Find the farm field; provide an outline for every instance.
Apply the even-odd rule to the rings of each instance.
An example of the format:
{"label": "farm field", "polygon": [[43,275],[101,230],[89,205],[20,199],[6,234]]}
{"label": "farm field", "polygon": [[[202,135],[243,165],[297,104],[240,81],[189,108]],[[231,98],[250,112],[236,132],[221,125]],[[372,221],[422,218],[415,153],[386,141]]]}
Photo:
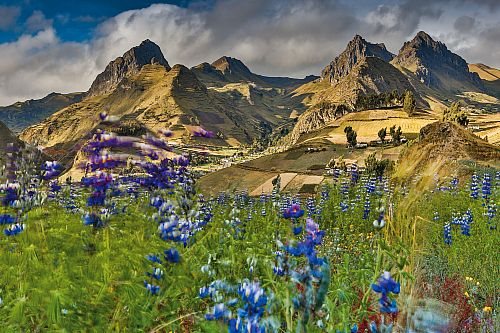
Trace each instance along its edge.
{"label": "farm field", "polygon": [[357,138],[358,142],[368,142],[378,140],[378,131],[382,128],[387,128],[387,132],[391,126],[401,127],[403,134],[409,138],[414,138],[419,132],[421,128],[437,120],[430,115],[426,114],[418,117],[408,117],[407,113],[394,108],[389,110],[373,110],[350,113],[338,119],[329,124],[324,128],[312,133],[305,135],[298,142],[307,142],[310,140],[319,140],[317,139],[327,140],[335,144],[345,144],[345,136],[344,129],[349,125],[357,134]]}

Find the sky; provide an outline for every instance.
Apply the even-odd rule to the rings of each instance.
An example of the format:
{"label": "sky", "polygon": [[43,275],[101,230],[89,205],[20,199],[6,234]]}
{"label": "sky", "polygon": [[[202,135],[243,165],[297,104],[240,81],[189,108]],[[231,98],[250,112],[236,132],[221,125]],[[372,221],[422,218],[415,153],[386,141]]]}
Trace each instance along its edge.
{"label": "sky", "polygon": [[8,105],[18,101],[41,98],[51,92],[67,92],[86,91],[97,74],[103,71],[108,63],[142,41],[148,38],[159,45],[170,65],[180,63],[189,67],[204,62],[211,62],[224,55],[240,59],[255,73],[267,75],[301,77],[311,74],[319,75],[322,69],[340,53],[356,33],[371,42],[384,43],[391,52],[397,53],[404,42],[411,39],[418,31],[423,30],[471,63],[481,62],[500,69],[500,0],[356,0],[182,0],[160,1],[136,0],[90,0],[82,1],[30,0],[0,0],[0,105]]}

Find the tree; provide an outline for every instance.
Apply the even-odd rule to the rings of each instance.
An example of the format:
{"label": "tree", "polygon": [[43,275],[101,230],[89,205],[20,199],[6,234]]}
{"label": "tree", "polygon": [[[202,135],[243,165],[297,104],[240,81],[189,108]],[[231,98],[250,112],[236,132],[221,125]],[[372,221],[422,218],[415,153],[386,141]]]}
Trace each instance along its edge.
{"label": "tree", "polygon": [[351,126],[347,126],[344,130],[344,132],[346,135],[347,141],[349,146],[354,147],[356,146],[357,142],[357,133],[353,130]]}
{"label": "tree", "polygon": [[379,130],[378,135],[378,136],[382,142],[382,144],[385,140],[385,138],[387,134],[387,128],[383,128]]}
{"label": "tree", "polygon": [[390,133],[392,140],[393,143],[395,144],[399,144],[401,141],[402,131],[400,125],[396,130],[396,125],[393,125],[390,129]]}
{"label": "tree", "polygon": [[386,172],[390,172],[393,170],[394,166],[394,162],[387,159],[379,160],[376,157],[376,153],[372,153],[365,159],[365,163],[366,171],[369,174],[373,174],[378,177],[382,177]]}
{"label": "tree", "polygon": [[465,111],[462,110],[459,102],[457,101],[452,103],[449,108],[444,111],[443,118],[444,121],[450,121],[455,122],[464,127],[468,127],[469,120]]}
{"label": "tree", "polygon": [[404,95],[403,108],[403,109],[409,116],[413,115],[416,109],[416,102],[414,96],[412,92],[407,90]]}

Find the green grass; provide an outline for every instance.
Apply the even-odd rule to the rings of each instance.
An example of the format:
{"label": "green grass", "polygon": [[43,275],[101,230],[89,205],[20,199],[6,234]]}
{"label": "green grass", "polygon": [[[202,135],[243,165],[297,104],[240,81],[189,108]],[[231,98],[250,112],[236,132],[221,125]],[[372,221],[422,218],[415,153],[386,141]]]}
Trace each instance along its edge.
{"label": "green grass", "polygon": [[[160,254],[175,244],[159,239],[156,223],[149,218],[154,212],[146,198],[130,204],[125,213],[113,216],[106,228],[95,230],[82,224],[80,215],[66,212],[54,202],[29,212],[26,230],[16,237],[0,236],[0,293],[3,303],[0,307],[1,332],[37,331],[46,332],[218,332],[227,330],[223,323],[205,321],[203,316],[214,304],[198,297],[199,288],[221,278],[235,284],[245,278],[259,280],[264,288],[275,295],[272,305],[272,315],[283,323],[282,332],[295,331],[298,321],[292,305],[293,294],[297,293],[296,286],[285,278],[274,275],[272,269],[278,247],[276,240],[293,239],[290,222],[279,216],[278,209],[269,202],[264,205],[257,200],[253,206],[243,205],[241,210],[231,213],[241,219],[244,233],[236,234],[234,228],[226,222],[237,202],[214,206],[213,221],[195,235],[192,246],[176,245],[183,258],[179,264],[164,264],[165,277],[159,283],[161,290],[158,296],[150,296],[142,284],[153,265],[144,258],[148,254]],[[438,192],[423,194],[419,198],[372,194],[370,218],[362,220],[365,187],[350,188],[349,201],[358,200],[355,209],[343,213],[339,205],[343,198],[338,185],[329,187],[321,215],[315,218],[326,233],[318,252],[329,259],[331,270],[331,280],[322,313],[326,331],[348,331],[352,324],[361,322],[376,309],[376,295],[371,292],[370,286],[383,270],[390,270],[403,286],[402,301],[423,281],[431,281],[432,276],[470,278],[480,282],[476,306],[481,308],[487,305],[498,306],[498,256],[499,238],[487,226],[480,199],[471,200],[466,189],[455,192]],[[445,245],[442,238],[442,223],[451,217],[452,212],[463,212],[468,208],[472,210],[475,218],[470,237],[460,235],[456,225],[453,234],[452,246]],[[371,223],[377,216],[375,209],[379,203],[387,206],[391,201],[397,213],[392,220],[388,215],[385,232],[375,231]],[[317,318],[306,327],[308,332],[322,331],[314,325]],[[201,268],[210,261],[212,276],[205,274]],[[418,220],[418,234],[406,227]],[[434,223],[432,217],[437,209],[442,219]],[[246,221],[250,209],[254,210],[252,219]],[[407,233],[397,232],[398,227],[409,229]],[[413,204],[401,211],[410,198]],[[249,257],[255,262],[250,273]],[[266,216],[260,216],[262,208],[266,208]],[[299,265],[305,258],[297,258]],[[491,200],[499,198],[496,192]]]}

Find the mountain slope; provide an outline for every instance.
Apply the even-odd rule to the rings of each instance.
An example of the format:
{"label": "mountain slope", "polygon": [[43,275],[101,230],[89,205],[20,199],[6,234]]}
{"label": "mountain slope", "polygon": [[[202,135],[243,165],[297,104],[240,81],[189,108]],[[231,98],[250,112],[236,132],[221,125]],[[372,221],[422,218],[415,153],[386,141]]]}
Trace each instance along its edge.
{"label": "mountain slope", "polygon": [[400,66],[409,70],[425,85],[435,89],[451,92],[472,91],[482,91],[484,87],[478,74],[470,72],[465,60],[458,55],[448,50],[445,44],[438,41],[434,41],[429,35],[421,30],[411,41],[405,42],[398,54],[391,62],[394,66]]}
{"label": "mountain slope", "polygon": [[481,79],[483,80],[483,84],[487,92],[495,97],[500,98],[500,70],[483,64],[469,64],[468,66],[470,71],[478,74]]}
{"label": "mountain slope", "polygon": [[0,107],[0,121],[4,122],[12,131],[19,132],[31,125],[38,123],[55,112],[69,105],[80,101],[83,97],[85,93],[72,93],[68,94],[52,93],[41,99],[37,100],[30,100],[15,103],[9,106]]}
{"label": "mountain slope", "polygon": [[150,131],[154,133],[164,128],[171,128],[174,132],[174,138],[181,139],[187,135],[186,126],[194,126],[201,125],[208,130],[223,132],[227,139],[232,139],[238,142],[246,142],[250,140],[244,131],[250,132],[253,124],[250,118],[245,121],[236,114],[232,116],[246,126],[241,128],[237,126],[233,120],[229,119],[219,101],[212,96],[189,69],[181,65],[175,65],[169,72],[161,65],[145,65],[138,74],[124,78],[112,93],[88,98],[79,103],[74,104],[56,113],[40,124],[31,127],[22,132],[21,136],[25,141],[46,147],[52,147],[58,151],[51,151],[57,154],[87,137],[99,124],[99,115],[103,110],[108,112],[110,116],[119,118],[123,121],[128,120],[135,120]]}
{"label": "mountain slope", "polygon": [[379,44],[375,44],[368,42],[358,35],[356,35],[348,44],[345,50],[328,65],[323,70],[321,74],[321,78],[328,81],[333,84],[338,83],[343,77],[347,76],[357,63],[361,60],[367,57],[376,57],[388,62],[393,59],[394,55],[388,51],[383,43]]}
{"label": "mountain slope", "polygon": [[[293,92],[295,96],[305,96],[305,102],[311,107],[308,111],[300,116],[296,128],[302,133],[319,128],[329,121],[334,120],[335,114],[340,115],[338,110],[332,113],[323,107],[325,102],[338,105],[341,104],[346,106],[340,114],[350,111],[355,110],[357,100],[362,96],[376,95],[385,92],[389,92],[395,90],[401,93],[407,90],[412,91],[416,94],[413,87],[405,76],[392,65],[377,57],[362,57],[356,64],[347,75],[341,78],[336,84],[332,85],[326,80],[319,82],[315,81],[302,86],[297,89]],[[326,112],[323,116],[315,115],[314,112]],[[322,122],[311,121],[314,119],[323,119]]]}
{"label": "mountain slope", "polygon": [[[94,82],[87,96],[80,102],[70,105],[54,114],[39,124],[34,125],[22,131],[21,138],[27,142],[44,147],[45,151],[68,162],[75,156],[83,143],[90,138],[96,127],[107,127],[100,120],[100,113],[104,111],[114,120],[113,129],[140,135],[147,133],[158,134],[161,129],[170,128],[173,132],[173,140],[180,142],[204,141],[193,136],[194,131],[201,127],[215,133],[216,137],[210,140],[211,145],[222,146],[247,144],[266,135],[273,126],[285,121],[294,109],[293,99],[285,95],[284,89],[259,87],[249,82],[228,83],[222,87],[213,87],[209,89],[200,81],[193,71],[181,65],[176,65],[171,68],[166,61],[155,59],[164,59],[159,49],[153,53],[150,49],[153,42],[145,41],[141,45],[126,52],[124,56],[112,61]],[[233,72],[228,74],[227,70],[219,72],[234,80],[252,78],[250,73],[243,64],[237,71],[249,76],[238,76]]]}

